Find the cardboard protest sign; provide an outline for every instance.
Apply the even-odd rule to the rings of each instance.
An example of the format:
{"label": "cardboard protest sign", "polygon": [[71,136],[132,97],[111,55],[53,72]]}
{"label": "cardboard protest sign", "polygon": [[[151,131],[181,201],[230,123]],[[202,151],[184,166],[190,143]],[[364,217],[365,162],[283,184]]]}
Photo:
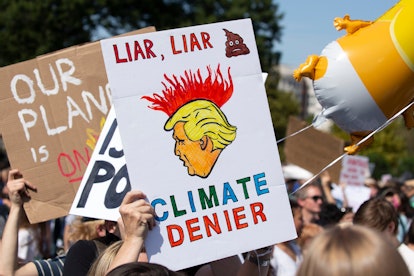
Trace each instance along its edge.
{"label": "cardboard protest sign", "polygon": [[[161,263],[175,270],[211,261],[295,238],[296,234],[284,181],[264,85],[251,20],[241,20],[184,28],[114,39],[103,40],[101,44],[129,174],[131,188],[143,190],[156,212],[157,227],[149,232],[146,242],[146,250],[151,262]],[[102,188],[97,183],[91,190]]]}
{"label": "cardboard protest sign", "polygon": [[[106,117],[111,105],[111,97],[99,42],[75,46],[6,67],[0,68],[0,127],[10,162],[12,167],[20,170],[25,178],[37,186],[38,192],[32,194],[32,200],[24,206],[30,222],[35,223],[66,215],[69,210],[91,155],[101,128],[100,122]],[[152,26],[132,33],[143,33],[155,31]]]}
{"label": "cardboard protest sign", "polygon": [[[284,149],[287,163],[291,163],[299,166],[317,175],[325,166],[343,154],[344,142],[338,138],[313,128],[311,128],[299,134],[291,137],[285,140],[285,145]],[[289,119],[286,137],[287,136],[300,130],[307,126],[306,122],[302,121],[295,117],[291,116]],[[330,176],[334,182],[338,183],[342,163],[338,162],[328,169]]]}
{"label": "cardboard protest sign", "polygon": [[95,147],[80,186],[73,202],[70,213],[76,215],[116,221],[120,215],[118,209],[126,193],[131,190],[131,186],[124,156],[122,144],[115,115],[115,110],[111,108]]}

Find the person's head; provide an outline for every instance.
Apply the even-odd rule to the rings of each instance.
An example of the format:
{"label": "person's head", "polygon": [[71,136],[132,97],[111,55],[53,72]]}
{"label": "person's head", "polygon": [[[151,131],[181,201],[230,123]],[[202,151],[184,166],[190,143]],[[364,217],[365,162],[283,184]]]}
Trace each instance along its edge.
{"label": "person's head", "polygon": [[[405,194],[408,198],[410,198],[414,197],[414,179],[409,179],[404,182],[401,188],[401,189]],[[412,207],[414,207],[413,205]]]}
{"label": "person's head", "polygon": [[334,225],[338,223],[342,217],[342,213],[340,209],[333,203],[324,203],[321,209],[320,220],[319,224],[325,227],[326,227]]}
{"label": "person's head", "polygon": [[399,210],[401,206],[401,197],[400,197],[398,189],[394,188],[386,188],[382,190],[380,190],[380,197],[384,198],[392,204],[396,210]]}
{"label": "person's head", "polygon": [[372,178],[366,178],[364,182],[365,187],[369,188],[370,190],[370,198],[377,196],[379,188],[378,184],[376,179]]}
{"label": "person's head", "polygon": [[320,187],[317,183],[311,183],[295,192],[298,204],[302,207],[303,212],[305,212],[313,214],[318,214],[321,212],[321,208],[323,203],[323,200],[322,191]]}
{"label": "person's head", "polygon": [[302,251],[303,255],[304,255],[311,242],[317,235],[321,233],[324,229],[323,227],[317,224],[313,223],[309,223],[303,227],[301,234],[298,238],[297,243],[300,247]]}
{"label": "person's head", "polygon": [[123,243],[122,240],[113,243],[109,246],[102,252],[100,254],[94,262],[88,272],[88,275],[93,276],[105,276],[108,269],[111,263],[117,254],[119,250]]}
{"label": "person's head", "polygon": [[308,249],[310,254],[304,255],[304,259],[297,272],[297,276],[313,275],[324,276],[372,275],[379,276],[397,275],[401,276],[410,275],[407,266],[398,251],[385,239],[376,231],[362,226],[353,225],[343,227],[335,226],[324,231],[314,238]]}
{"label": "person's head", "polygon": [[173,137],[175,141],[175,155],[179,156],[188,170],[189,175],[197,175],[201,177],[207,177],[210,173],[221,151],[235,139],[236,135],[236,127],[229,124],[224,114],[213,102],[206,100],[196,100],[188,103],[178,109],[166,122],[164,129],[168,131],[173,130]]}
{"label": "person's head", "polygon": [[396,210],[392,204],[384,198],[378,197],[367,200],[363,203],[358,209],[355,214],[353,219],[353,223],[357,225],[363,225],[375,229],[380,232],[382,232],[394,237],[397,233],[398,229],[398,214]]}
{"label": "person's head", "polygon": [[93,219],[85,217],[77,217],[70,226],[70,229],[68,235],[68,241],[72,244],[79,240],[91,240],[96,238],[106,236],[105,220],[101,220]]}
{"label": "person's head", "polygon": [[106,274],[108,276],[177,276],[184,275],[177,272],[172,271],[162,265],[154,263],[136,262],[130,262],[132,263],[127,263],[119,266],[115,268]]}

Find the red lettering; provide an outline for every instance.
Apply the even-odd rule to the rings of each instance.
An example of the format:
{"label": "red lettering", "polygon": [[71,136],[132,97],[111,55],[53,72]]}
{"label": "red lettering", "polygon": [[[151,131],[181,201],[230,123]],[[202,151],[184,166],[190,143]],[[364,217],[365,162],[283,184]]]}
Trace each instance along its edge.
{"label": "red lettering", "polygon": [[[213,230],[217,234],[221,234],[222,232],[220,223],[225,223],[219,221],[219,216],[221,213],[213,213],[202,217],[202,221],[197,217],[189,219],[185,221],[185,226],[181,226],[174,224],[166,226],[168,237],[171,247],[182,245],[187,237],[189,242],[193,242],[214,235]],[[223,210],[223,214],[225,219],[228,231],[232,231],[231,219],[233,219],[237,230],[245,228],[249,226],[245,212],[246,211],[244,205],[230,210]],[[254,224],[267,221],[267,218],[264,212],[264,205],[260,202],[256,202],[249,205],[249,206]],[[183,233],[185,229],[187,233]]]}
{"label": "red lettering", "polygon": [[113,45],[113,46],[116,62],[117,63],[123,63],[127,62],[127,59],[125,58],[120,59],[119,57],[119,53],[118,48],[116,44]]}
{"label": "red lettering", "polygon": [[228,231],[232,231],[232,228],[229,217],[228,212],[227,210],[224,210],[224,213],[226,221]]}
{"label": "red lettering", "polygon": [[188,52],[187,44],[186,40],[186,36],[184,35],[182,35],[183,46],[184,48],[184,52]]}
{"label": "red lettering", "polygon": [[214,224],[208,217],[209,216],[203,216],[203,218],[207,234],[208,238],[209,237],[212,235],[210,229],[211,228],[218,234],[222,233],[221,232],[221,229],[219,223],[217,215],[217,213],[213,213]]}
{"label": "red lettering", "polygon": [[80,160],[84,162],[83,163],[85,166],[85,168],[88,164],[90,160],[89,152],[87,148],[86,147],[84,148],[86,156],[82,156],[77,150],[73,150],[74,158],[75,156],[76,163],[79,169],[81,168],[81,165]]}
{"label": "red lettering", "polygon": [[207,49],[207,45],[209,48],[213,48],[213,47],[209,40],[210,40],[210,36],[209,33],[203,32],[201,32],[202,41],[203,43],[204,49]]}
{"label": "red lettering", "polygon": [[[60,171],[62,175],[66,177],[70,177],[76,173],[76,166],[71,157],[71,156],[65,153],[60,153],[58,157],[58,166]],[[63,167],[67,168],[71,167],[71,171],[69,172],[65,172]],[[65,166],[62,166],[63,161],[67,160],[66,161],[68,162],[65,162]]]}
{"label": "red lettering", "polygon": [[145,59],[145,56],[140,45],[138,41],[135,41],[134,44],[135,48],[134,53],[134,59],[137,60],[139,59],[138,55],[141,55],[142,58]]}
{"label": "red lettering", "polygon": [[187,228],[190,240],[190,242],[192,242],[198,240],[202,238],[202,236],[201,234],[197,235],[194,235],[194,231],[195,232],[200,230],[200,227],[198,225],[193,227],[192,224],[197,223],[198,223],[198,218],[194,218],[194,219],[187,220],[186,223]]}
{"label": "red lettering", "polygon": [[85,154],[84,156],[76,150],[73,150],[73,157],[66,153],[60,153],[57,160],[59,169],[62,176],[69,178],[73,177],[77,173],[76,177],[69,180],[69,182],[76,182],[82,179],[83,175],[82,162],[86,167],[90,159],[90,155],[87,147],[84,147]]}
{"label": "red lettering", "polygon": [[239,214],[239,213],[244,211],[244,206],[240,206],[242,207],[234,208],[233,210],[233,214],[237,230],[238,229],[246,228],[249,225],[246,223],[242,223],[239,221],[246,218],[246,215],[244,214]]}
{"label": "red lettering", "polygon": [[132,61],[132,55],[130,49],[128,41],[127,43],[126,41],[125,46],[127,53],[129,62],[130,61]]}
{"label": "red lettering", "polygon": [[179,54],[183,52],[180,50],[176,50],[174,38],[173,36],[170,36],[170,40],[172,49],[174,55],[177,54]]}
{"label": "red lettering", "polygon": [[[184,234],[182,228],[178,225],[168,225],[167,228],[168,237],[171,247],[173,247],[178,246],[182,244],[184,240]],[[174,231],[175,229],[178,234],[178,239],[176,240],[174,240],[173,229]]]}
{"label": "red lettering", "polygon": [[151,40],[145,39],[144,38],[144,43],[145,49],[147,56],[146,56],[147,58],[156,57],[155,53],[152,51],[153,43]]}
{"label": "red lettering", "polygon": [[[258,202],[250,204],[250,208],[252,213],[254,224],[257,224],[258,222],[258,218],[256,217],[260,217],[262,221],[263,222],[267,220],[266,216],[263,212],[263,205],[261,202]],[[257,207],[259,208],[256,208]]]}
{"label": "red lettering", "polygon": [[191,52],[192,50],[193,52],[196,46],[199,49],[197,50],[201,50],[201,47],[195,34],[193,33],[190,34]]}

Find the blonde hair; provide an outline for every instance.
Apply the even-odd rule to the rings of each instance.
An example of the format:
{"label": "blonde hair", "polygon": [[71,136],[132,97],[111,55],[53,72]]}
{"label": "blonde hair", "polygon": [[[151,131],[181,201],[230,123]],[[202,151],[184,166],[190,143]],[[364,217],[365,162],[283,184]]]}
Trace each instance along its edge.
{"label": "blonde hair", "polygon": [[94,262],[88,272],[88,275],[93,276],[105,276],[108,269],[111,263],[117,254],[119,250],[123,243],[122,239],[119,241],[113,243],[109,246],[102,252],[100,254]]}
{"label": "blonde hair", "polygon": [[104,226],[105,222],[104,220],[100,220],[82,221],[82,217],[77,217],[70,226],[70,229],[68,235],[68,239],[71,244],[72,244],[79,240],[91,240],[99,237],[97,232],[97,228],[101,226]]}
{"label": "blonde hair", "polygon": [[203,136],[207,136],[211,138],[213,145],[213,149],[223,149],[228,145],[233,142],[236,136],[236,127],[229,124],[225,115],[213,102],[206,100],[194,100],[181,107],[169,118],[165,124],[164,129],[168,131],[172,129],[177,122],[184,122],[184,130],[189,139],[193,141],[200,140]]}
{"label": "blonde hair", "polygon": [[309,242],[313,239],[324,230],[324,228],[317,224],[313,223],[309,223],[305,225],[304,225],[302,229],[301,233],[297,240],[297,244],[302,248],[302,251],[308,247]]}
{"label": "blonde hair", "polygon": [[306,254],[297,272],[297,276],[313,275],[324,276],[346,276],[350,275],[379,276],[397,275],[401,276],[410,275],[407,266],[399,253],[379,232],[364,226],[353,225],[342,227],[336,226],[328,229],[315,237],[308,249],[310,254]]}

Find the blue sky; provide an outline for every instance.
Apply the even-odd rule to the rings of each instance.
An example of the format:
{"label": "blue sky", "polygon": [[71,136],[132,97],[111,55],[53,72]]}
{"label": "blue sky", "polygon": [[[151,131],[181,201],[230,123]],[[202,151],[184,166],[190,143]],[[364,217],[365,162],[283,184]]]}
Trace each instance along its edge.
{"label": "blue sky", "polygon": [[279,6],[279,11],[284,13],[284,18],[280,23],[284,27],[282,35],[282,43],[276,43],[276,50],[282,52],[281,64],[285,64],[295,68],[305,61],[308,55],[313,54],[319,54],[328,43],[344,35],[346,31],[337,31],[333,26],[333,19],[336,17],[342,17],[346,14],[350,15],[351,19],[372,20],[376,19],[398,2],[398,0],[315,0],[311,1],[307,0],[277,0],[276,2]]}

